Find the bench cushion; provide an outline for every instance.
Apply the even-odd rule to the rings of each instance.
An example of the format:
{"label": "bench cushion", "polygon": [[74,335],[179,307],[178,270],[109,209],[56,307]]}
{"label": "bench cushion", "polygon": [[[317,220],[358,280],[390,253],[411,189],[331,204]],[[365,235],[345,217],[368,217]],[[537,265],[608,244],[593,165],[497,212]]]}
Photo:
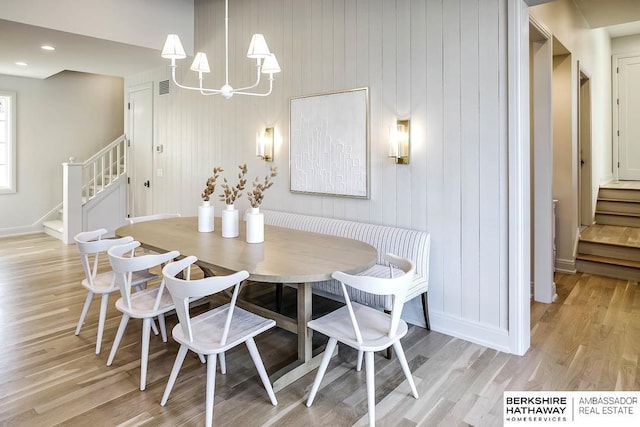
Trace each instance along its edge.
{"label": "bench cushion", "polygon": [[[384,254],[389,253],[413,260],[416,266],[416,273],[407,295],[407,300],[428,291],[429,259],[430,236],[427,232],[380,225],[276,211],[266,210],[261,210],[264,214],[265,224],[359,240],[369,244],[376,248],[378,252],[377,264],[359,274],[380,277],[389,277],[390,272],[389,265],[384,258]],[[391,306],[390,297],[375,295],[347,288],[351,299],[360,303],[375,306],[389,310]],[[312,284],[315,293],[334,298],[342,299],[342,292],[339,283],[333,279]]]}

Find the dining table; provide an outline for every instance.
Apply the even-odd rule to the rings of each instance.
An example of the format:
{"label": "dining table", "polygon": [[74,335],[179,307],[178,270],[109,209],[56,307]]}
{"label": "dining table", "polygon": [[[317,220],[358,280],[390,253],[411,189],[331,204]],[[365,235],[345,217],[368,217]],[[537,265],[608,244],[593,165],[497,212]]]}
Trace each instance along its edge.
{"label": "dining table", "polygon": [[287,284],[297,288],[297,317],[292,318],[254,303],[238,300],[238,305],[255,313],[275,320],[277,326],[297,334],[297,361],[273,375],[273,388],[277,391],[309,372],[319,365],[322,354],[313,357],[312,332],[306,325],[312,318],[312,283],[331,279],[332,272],[339,271],[356,274],[373,266],[378,256],[377,251],[373,246],[357,240],[264,224],[264,241],[260,243],[246,243],[245,222],[240,220],[238,237],[226,238],[221,235],[221,217],[215,217],[214,232],[198,232],[198,217],[178,217],[133,223],[119,227],[114,234],[118,236],[131,236],[140,243],[142,247],[159,253],[176,250],[183,256],[195,255],[198,259],[197,264],[207,275],[222,275],[244,270],[249,273],[248,281],[255,283]]}

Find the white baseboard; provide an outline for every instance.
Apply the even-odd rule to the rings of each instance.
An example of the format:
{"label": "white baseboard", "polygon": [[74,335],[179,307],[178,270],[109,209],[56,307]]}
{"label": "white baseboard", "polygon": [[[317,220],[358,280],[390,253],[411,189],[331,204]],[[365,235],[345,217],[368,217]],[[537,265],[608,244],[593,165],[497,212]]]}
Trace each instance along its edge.
{"label": "white baseboard", "polygon": [[576,274],[577,271],[576,266],[575,259],[570,260],[566,259],[556,259],[555,266],[555,271],[558,272],[568,274]]}
{"label": "white baseboard", "polygon": [[4,228],[0,229],[0,237],[8,237],[24,235],[30,234],[43,233],[43,228],[42,224],[32,224],[34,225],[24,226],[12,227]]}
{"label": "white baseboard", "polygon": [[432,310],[430,313],[430,321],[432,330],[438,332],[468,341],[507,353],[516,354],[510,349],[509,342],[509,334],[507,330],[486,325],[460,318],[438,311]]}

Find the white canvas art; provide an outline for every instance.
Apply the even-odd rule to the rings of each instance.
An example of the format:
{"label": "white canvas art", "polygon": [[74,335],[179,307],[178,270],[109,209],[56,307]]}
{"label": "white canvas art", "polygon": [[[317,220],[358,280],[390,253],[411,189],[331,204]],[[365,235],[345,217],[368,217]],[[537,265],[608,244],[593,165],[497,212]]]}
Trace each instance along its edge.
{"label": "white canvas art", "polygon": [[369,198],[369,152],[368,87],[341,92],[293,98],[290,102],[290,154],[291,192],[297,192],[365,198]]}

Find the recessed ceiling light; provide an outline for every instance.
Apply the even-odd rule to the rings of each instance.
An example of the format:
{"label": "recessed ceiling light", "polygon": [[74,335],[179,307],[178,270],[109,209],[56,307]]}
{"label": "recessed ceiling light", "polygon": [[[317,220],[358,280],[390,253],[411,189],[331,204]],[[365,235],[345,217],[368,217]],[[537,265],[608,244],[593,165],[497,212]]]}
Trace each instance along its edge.
{"label": "recessed ceiling light", "polygon": [[49,51],[54,51],[55,49],[56,48],[50,45],[43,45],[42,44],[41,49]]}
{"label": "recessed ceiling light", "polygon": [[16,65],[21,66],[25,66],[29,65],[27,63],[22,61],[19,61],[15,63]]}

